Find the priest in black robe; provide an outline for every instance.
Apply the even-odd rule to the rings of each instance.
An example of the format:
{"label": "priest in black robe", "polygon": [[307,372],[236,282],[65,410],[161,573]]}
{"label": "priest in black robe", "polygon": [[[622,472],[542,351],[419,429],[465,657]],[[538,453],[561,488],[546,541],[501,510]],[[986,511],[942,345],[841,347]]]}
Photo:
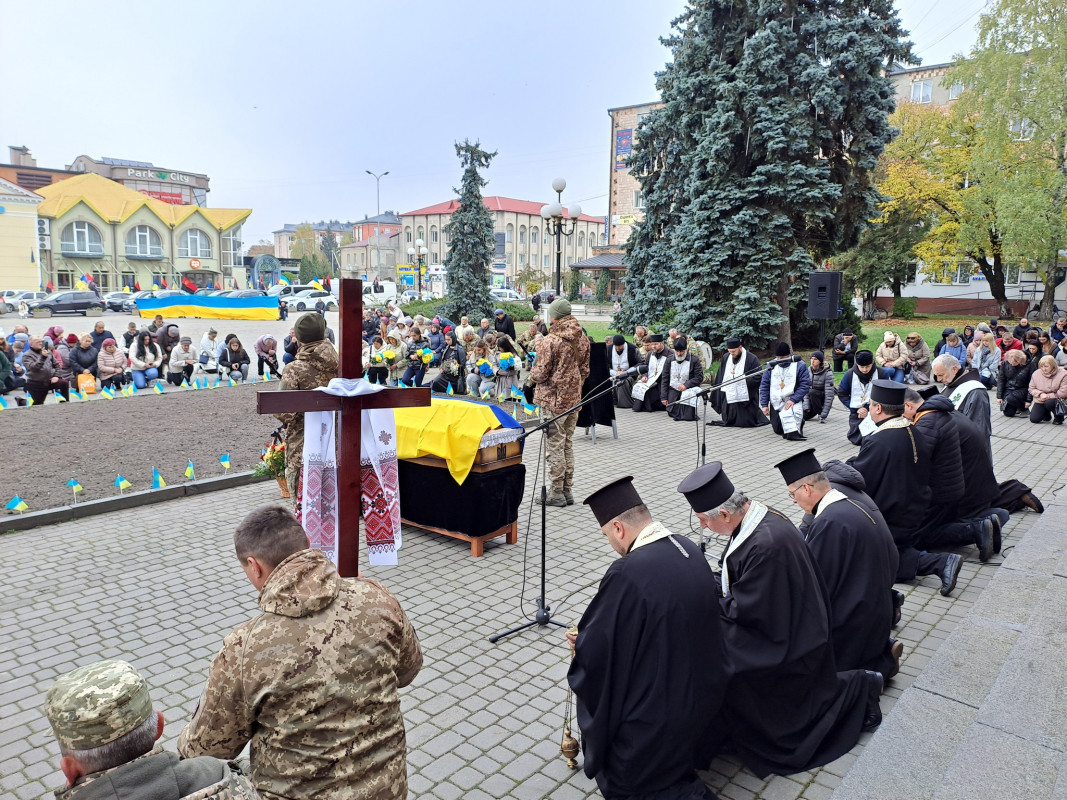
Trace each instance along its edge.
{"label": "priest in black robe", "polygon": [[663,411],[665,407],[660,392],[660,378],[663,370],[666,366],[669,354],[664,349],[664,338],[662,334],[649,334],[644,341],[647,351],[645,365],[648,369],[646,373],[636,381],[633,387],[633,402],[632,409],[636,412],[646,412]]}
{"label": "priest in black robe", "polygon": [[760,360],[744,348],[740,339],[734,337],[726,340],[727,352],[720,362],[712,385],[723,388],[711,394],[712,406],[722,419],[707,424],[735,427],[756,427],[769,424],[769,420],[761,411],[759,405],[759,390],[762,376]]}
{"label": "priest in black robe", "polygon": [[698,399],[682,399],[686,390],[698,388],[703,381],[704,375],[699,358],[689,351],[687,336],[677,336],[674,341],[673,352],[663,369],[660,380],[660,396],[670,417],[676,420],[691,421],[696,420]]}
{"label": "priest in black robe", "polygon": [[[612,548],[622,556],[610,565],[579,624],[568,680],[576,696],[586,775],[595,779],[604,798],[715,798],[694,772],[699,750],[713,737],[710,727],[718,717],[726,680],[717,586],[711,568],[700,549],[687,536],[676,536],[652,518],[633,486],[631,477],[612,482],[585,499]],[[700,752],[701,768],[710,762],[710,752]]]}
{"label": "priest in black robe", "polygon": [[879,671],[886,681],[898,672],[903,645],[889,636],[894,610],[892,593],[899,557],[891,534],[880,512],[856,501],[832,486],[816,456],[813,447],[774,465],[781,472],[793,501],[813,518],[804,532],[809,549],[818,565],[830,599],[833,647],[836,666],[839,670],[860,669]]}
{"label": "priest in black robe", "polygon": [[852,749],[863,731],[875,728],[881,721],[878,699],[884,683],[880,673],[857,670],[838,672],[834,658],[828,595],[815,561],[796,527],[780,513],[735,491],[718,461],[695,470],[679,487],[705,529],[730,538],[721,562],[723,633],[731,675],[723,708],[723,724],[746,767],[761,778],[771,773],[790,774],[822,766]]}
{"label": "priest in black robe", "polygon": [[941,594],[948,597],[954,590],[962,564],[962,558],[956,553],[929,553],[915,549],[916,536],[926,521],[932,499],[931,482],[931,455],[927,441],[915,433],[909,420],[903,417],[906,385],[894,381],[876,380],[870,394],[869,415],[877,428],[864,437],[859,454],[847,462],[863,475],[867,492],[875,502],[891,532],[900,557],[896,581],[911,581],[918,575],[937,575],[941,582]]}
{"label": "priest in black robe", "polygon": [[608,373],[616,382],[611,395],[616,408],[632,408],[633,402],[631,393],[635,378],[624,375],[632,368],[640,365],[643,361],[638,355],[636,347],[626,341],[624,335],[616,334],[607,348]]}

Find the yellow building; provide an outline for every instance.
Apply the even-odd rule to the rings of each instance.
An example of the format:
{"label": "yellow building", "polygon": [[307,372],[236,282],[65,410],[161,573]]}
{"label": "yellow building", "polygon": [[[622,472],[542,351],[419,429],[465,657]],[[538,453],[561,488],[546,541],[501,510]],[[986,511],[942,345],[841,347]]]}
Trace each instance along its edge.
{"label": "yellow building", "polygon": [[234,281],[243,289],[248,279],[242,259],[241,225],[252,209],[223,209],[166,203],[91,172],[41,188],[38,193],[44,198],[36,211],[49,230],[40,242],[42,283],[51,282],[56,289],[72,288],[83,274],[90,274],[102,293],[137,284],[148,290],[155,284],[180,288],[183,277],[202,288],[218,283],[231,289]]}
{"label": "yellow building", "polygon": [[38,222],[37,207],[43,197],[0,178],[0,290],[12,289],[37,290],[41,282],[40,278],[38,256]]}

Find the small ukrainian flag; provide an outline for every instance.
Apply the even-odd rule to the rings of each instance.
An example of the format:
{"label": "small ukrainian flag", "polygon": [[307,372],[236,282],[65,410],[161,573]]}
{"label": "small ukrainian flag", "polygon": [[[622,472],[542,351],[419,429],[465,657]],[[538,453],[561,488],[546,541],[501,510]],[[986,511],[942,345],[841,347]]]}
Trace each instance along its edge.
{"label": "small ukrainian flag", "polygon": [[28,507],[21,497],[16,495],[5,507],[6,509],[19,511],[20,512],[24,512]]}
{"label": "small ukrainian flag", "polygon": [[152,389],[155,393],[160,395],[164,393],[161,383],[157,381]]}
{"label": "small ukrainian flag", "polygon": [[229,454],[224,454],[220,456],[219,460],[223,467],[227,470],[231,467],[230,458]]}
{"label": "small ukrainian flag", "polygon": [[165,481],[162,477],[157,469],[153,468],[152,484],[152,488],[157,489],[165,487],[167,485]]}
{"label": "small ukrainian flag", "polygon": [[55,389],[53,393],[58,403],[68,402],[67,398],[66,398]]}
{"label": "small ukrainian flag", "polygon": [[0,409],[5,409],[8,407],[8,403],[5,398],[1,395],[0,396]]}
{"label": "small ukrainian flag", "polygon": [[75,399],[80,401],[84,401],[85,397],[80,393],[74,389],[70,389],[69,394]]}
{"label": "small ukrainian flag", "polygon": [[450,396],[455,394],[451,383],[448,383],[447,386],[446,390],[446,394]]}
{"label": "small ukrainian flag", "polygon": [[180,388],[188,389],[190,388],[190,384],[188,383],[187,379],[183,378]]}
{"label": "small ukrainian flag", "polygon": [[195,479],[195,473],[193,461],[189,461],[187,467],[185,471],[185,476],[189,479]]}
{"label": "small ukrainian flag", "polygon": [[75,494],[84,490],[79,482],[72,478],[66,485],[71,488]]}
{"label": "small ukrainian flag", "polygon": [[121,475],[118,475],[115,481],[115,486],[120,488],[120,492],[125,489],[131,487],[131,483]]}
{"label": "small ukrainian flag", "polygon": [[483,391],[481,395],[481,399],[488,400],[492,400],[490,391],[487,389]]}

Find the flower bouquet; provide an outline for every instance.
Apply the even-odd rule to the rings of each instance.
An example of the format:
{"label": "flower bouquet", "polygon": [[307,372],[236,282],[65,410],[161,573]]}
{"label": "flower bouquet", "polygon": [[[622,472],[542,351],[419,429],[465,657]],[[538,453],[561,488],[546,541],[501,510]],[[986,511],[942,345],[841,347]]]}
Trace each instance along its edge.
{"label": "flower bouquet", "polygon": [[267,476],[275,478],[279,484],[282,498],[290,496],[285,476],[285,470],[286,446],[284,442],[272,443],[262,452],[260,463],[253,469],[253,474],[260,476]]}

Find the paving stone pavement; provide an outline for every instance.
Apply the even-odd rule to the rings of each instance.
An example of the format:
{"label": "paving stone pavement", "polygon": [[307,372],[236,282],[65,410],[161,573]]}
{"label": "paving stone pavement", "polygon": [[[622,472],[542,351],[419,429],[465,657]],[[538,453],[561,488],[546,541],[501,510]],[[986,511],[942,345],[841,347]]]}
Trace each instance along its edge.
{"label": "paving stone pavement", "polygon": [[[46,796],[62,783],[56,747],[41,708],[44,694],[58,674],[105,657],[125,657],[147,675],[155,703],[168,721],[162,743],[170,749],[201,694],[206,669],[227,631],[256,612],[255,595],[232,554],[232,529],[247,510],[277,499],[274,485],[255,485],[0,537],[5,564],[0,587],[0,796],[25,800]],[[399,566],[366,570],[397,594],[418,629],[426,665],[402,699],[408,734],[411,797],[421,798],[554,798],[566,800],[599,796],[593,782],[567,766],[559,754],[569,653],[559,627],[536,627],[492,645],[487,637],[531,617],[538,589],[539,511],[532,505],[539,441],[536,435],[526,445],[527,486],[517,546],[490,541],[482,558],[473,559],[465,543],[406,528]],[[655,516],[675,532],[695,536],[695,520],[674,487],[698,463],[697,424],[670,421],[665,415],[619,411],[617,440],[602,426],[595,444],[578,430],[575,445],[577,506],[548,510],[548,597],[556,620],[575,623],[614,556],[580,499],[608,481],[629,473]],[[826,425],[808,425],[808,443],[786,443],[766,429],[750,430],[707,428],[707,460],[722,460],[735,485],[799,521],[801,511],[791,503],[773,463],[811,444],[823,460],[857,452],[845,439],[846,414],[836,405]],[[895,635],[906,644],[901,673],[888,687],[882,705],[889,728],[895,703],[939,652],[995,574],[1001,558],[981,566],[970,549],[954,598],[942,598],[932,577],[908,587],[902,622]],[[872,737],[866,734],[852,752],[820,769],[792,776],[758,780],[732,759],[717,759],[704,777],[727,800],[823,800],[833,793]],[[1061,444],[1064,429],[996,417],[993,444],[999,478],[1020,477],[1046,499],[1061,482],[1047,466]],[[1026,512],[1015,516],[1004,531],[1006,555],[1041,517]],[[1046,741],[1063,748],[1063,733],[1045,713]],[[1043,624],[1052,625],[1065,597],[1061,586]],[[1019,727],[1035,709],[1037,699],[1011,714]],[[1011,694],[1004,693],[987,713],[1011,709]],[[1055,651],[1046,650],[1040,669],[1051,669]],[[999,613],[1011,615],[1014,602],[1008,594]],[[1003,631],[988,647],[1007,647]],[[969,667],[945,663],[944,675]],[[1021,677],[1028,665],[1016,662],[1010,668]],[[720,544],[711,544],[708,558],[717,558]]]}

